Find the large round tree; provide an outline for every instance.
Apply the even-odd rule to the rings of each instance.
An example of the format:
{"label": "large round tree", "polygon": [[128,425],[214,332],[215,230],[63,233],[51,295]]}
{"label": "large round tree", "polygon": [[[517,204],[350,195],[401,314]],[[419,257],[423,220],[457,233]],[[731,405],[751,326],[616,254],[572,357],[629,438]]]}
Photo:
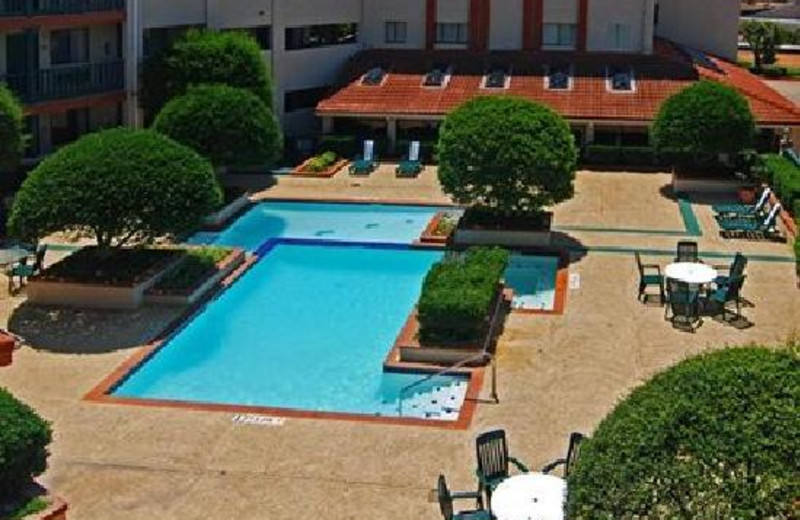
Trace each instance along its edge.
{"label": "large round tree", "polygon": [[755,129],[755,122],[747,100],[737,90],[716,82],[703,80],[672,96],[662,105],[652,129],[653,142],[658,152],[689,156],[697,163],[713,161],[721,154],[733,155],[752,145]]}
{"label": "large round tree", "polygon": [[280,129],[271,111],[263,101],[247,90],[220,85],[192,87],[187,94],[176,98],[167,103],[157,117],[153,126],[155,130],[193,149],[208,159],[216,166],[258,166],[271,164],[280,157],[282,141]]}
{"label": "large round tree", "polygon": [[13,171],[18,167],[24,152],[23,123],[23,111],[20,104],[13,94],[9,91],[5,85],[0,84],[0,170]]}
{"label": "large round tree", "polygon": [[583,444],[578,461],[568,478],[568,518],[629,520],[636,519],[782,519],[797,518],[800,493],[800,449],[800,357],[790,349],[775,351],[760,348],[729,349],[688,360],[664,372],[637,389],[600,423],[593,437]]}
{"label": "large round tree", "polygon": [[88,135],[48,157],[28,176],[15,198],[8,224],[10,232],[22,239],[35,240],[51,233],[66,230],[89,231],[94,235],[101,255],[125,245],[150,242],[156,238],[187,232],[198,226],[203,217],[220,205],[222,195],[211,164],[191,149],[153,131],[141,131],[119,128]]}
{"label": "large round tree", "polygon": [[477,206],[484,210],[510,215],[520,215],[536,213],[544,206],[565,200],[573,196],[573,183],[578,153],[569,126],[563,118],[547,107],[518,98],[495,96],[474,98],[450,113],[441,126],[438,145],[439,179],[444,190],[459,203]]}
{"label": "large round tree", "polygon": [[146,61],[143,72],[142,105],[149,114],[155,115],[172,98],[185,94],[190,86],[209,84],[223,84],[249,90],[271,108],[272,104],[271,79],[258,43],[253,37],[242,32],[226,31],[190,30],[172,46]]}

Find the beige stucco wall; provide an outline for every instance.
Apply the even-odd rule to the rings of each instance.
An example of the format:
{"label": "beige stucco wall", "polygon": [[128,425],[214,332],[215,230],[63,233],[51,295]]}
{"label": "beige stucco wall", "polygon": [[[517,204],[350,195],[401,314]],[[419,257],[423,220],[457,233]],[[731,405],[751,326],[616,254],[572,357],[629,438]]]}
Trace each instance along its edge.
{"label": "beige stucco wall", "polygon": [[522,0],[494,0],[491,5],[491,14],[490,37],[489,46],[491,50],[517,50],[522,48],[522,20],[523,4]]}
{"label": "beige stucco wall", "polygon": [[[368,48],[411,48],[422,49],[425,45],[425,0],[413,0],[400,2],[396,0],[370,0],[364,3],[364,16],[361,33],[363,45]],[[385,39],[385,24],[388,21],[407,22],[407,38],[405,44],[386,44]]]}
{"label": "beige stucco wall", "polygon": [[[591,51],[634,52],[644,52],[651,47],[653,32],[645,26],[652,26],[652,15],[647,17],[648,10],[647,5],[654,0],[592,0],[589,4],[587,44],[587,50]],[[627,48],[615,48],[612,32],[613,24],[623,24],[628,27],[630,33],[629,44]],[[650,45],[646,45],[649,37]]]}
{"label": "beige stucco wall", "polygon": [[575,24],[578,20],[578,0],[544,0],[543,11],[544,23],[570,23]]}
{"label": "beige stucco wall", "polygon": [[659,8],[659,23],[656,29],[656,35],[732,60],[736,59],[737,50],[739,15],[739,2],[734,0],[658,0]]}
{"label": "beige stucco wall", "polygon": [[437,3],[437,21],[441,23],[468,23],[469,17],[469,12],[470,0],[439,0]]}
{"label": "beige stucco wall", "polygon": [[252,27],[270,25],[272,21],[272,15],[271,10],[272,4],[271,0],[253,0],[241,1],[219,0],[208,0],[208,26],[221,29]]}
{"label": "beige stucco wall", "polygon": [[141,23],[143,28],[153,28],[185,25],[204,24],[206,21],[206,7],[205,0],[139,0],[141,3]]}

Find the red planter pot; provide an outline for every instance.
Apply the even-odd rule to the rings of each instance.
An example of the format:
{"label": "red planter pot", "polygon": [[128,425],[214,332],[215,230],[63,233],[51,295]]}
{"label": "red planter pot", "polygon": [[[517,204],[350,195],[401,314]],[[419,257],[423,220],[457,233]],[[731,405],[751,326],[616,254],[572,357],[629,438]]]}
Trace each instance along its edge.
{"label": "red planter pot", "polygon": [[9,366],[12,364],[13,358],[13,353],[15,346],[15,340],[14,338],[3,333],[0,333],[0,367]]}

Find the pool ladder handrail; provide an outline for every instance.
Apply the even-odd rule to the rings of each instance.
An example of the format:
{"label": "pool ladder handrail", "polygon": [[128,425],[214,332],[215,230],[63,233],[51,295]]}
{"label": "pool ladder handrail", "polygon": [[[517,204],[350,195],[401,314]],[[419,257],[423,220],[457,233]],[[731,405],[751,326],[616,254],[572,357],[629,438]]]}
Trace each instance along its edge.
{"label": "pool ladder handrail", "polygon": [[403,402],[407,393],[411,390],[435,378],[448,374],[475,362],[481,361],[490,365],[492,377],[491,382],[491,398],[497,405],[499,402],[499,397],[497,391],[497,377],[496,358],[488,352],[489,347],[493,339],[498,315],[498,311],[505,299],[501,296],[497,300],[492,319],[487,336],[484,342],[483,349],[481,353],[462,360],[435,373],[427,375],[403,387],[398,394],[398,416],[403,417]]}

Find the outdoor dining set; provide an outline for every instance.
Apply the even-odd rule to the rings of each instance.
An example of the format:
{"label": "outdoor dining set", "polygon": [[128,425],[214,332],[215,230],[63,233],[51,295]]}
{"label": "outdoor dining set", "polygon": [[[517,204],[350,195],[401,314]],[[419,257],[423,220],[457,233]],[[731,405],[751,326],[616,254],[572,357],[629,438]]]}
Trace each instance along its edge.
{"label": "outdoor dining set", "polygon": [[749,259],[738,252],[730,265],[709,265],[700,260],[697,242],[683,241],[678,243],[675,260],[662,270],[661,265],[643,263],[639,252],[634,253],[639,274],[638,298],[646,304],[654,294],[649,291],[654,289],[658,291],[659,302],[665,307],[665,318],[671,322],[674,327],[693,332],[701,325],[703,315],[718,317],[731,324],[742,321],[741,307],[744,301],[741,294],[746,277],[745,270]]}
{"label": "outdoor dining set", "polygon": [[26,279],[39,273],[43,267],[47,248],[45,244],[37,246],[31,246],[23,244],[14,244],[4,245],[0,244],[0,268],[8,280],[8,293],[13,295],[18,290],[24,286]]}
{"label": "outdoor dining set", "polygon": [[[444,475],[440,475],[437,484],[438,503],[444,520],[563,520],[567,489],[567,478],[578,459],[580,446],[585,436],[579,433],[571,433],[566,457],[552,462],[537,472],[530,471],[524,464],[509,454],[505,430],[494,430],[479,435],[476,441],[478,491],[454,492],[449,489]],[[475,507],[455,512],[455,501],[473,503]],[[551,474],[558,466],[563,466],[563,478]]]}

